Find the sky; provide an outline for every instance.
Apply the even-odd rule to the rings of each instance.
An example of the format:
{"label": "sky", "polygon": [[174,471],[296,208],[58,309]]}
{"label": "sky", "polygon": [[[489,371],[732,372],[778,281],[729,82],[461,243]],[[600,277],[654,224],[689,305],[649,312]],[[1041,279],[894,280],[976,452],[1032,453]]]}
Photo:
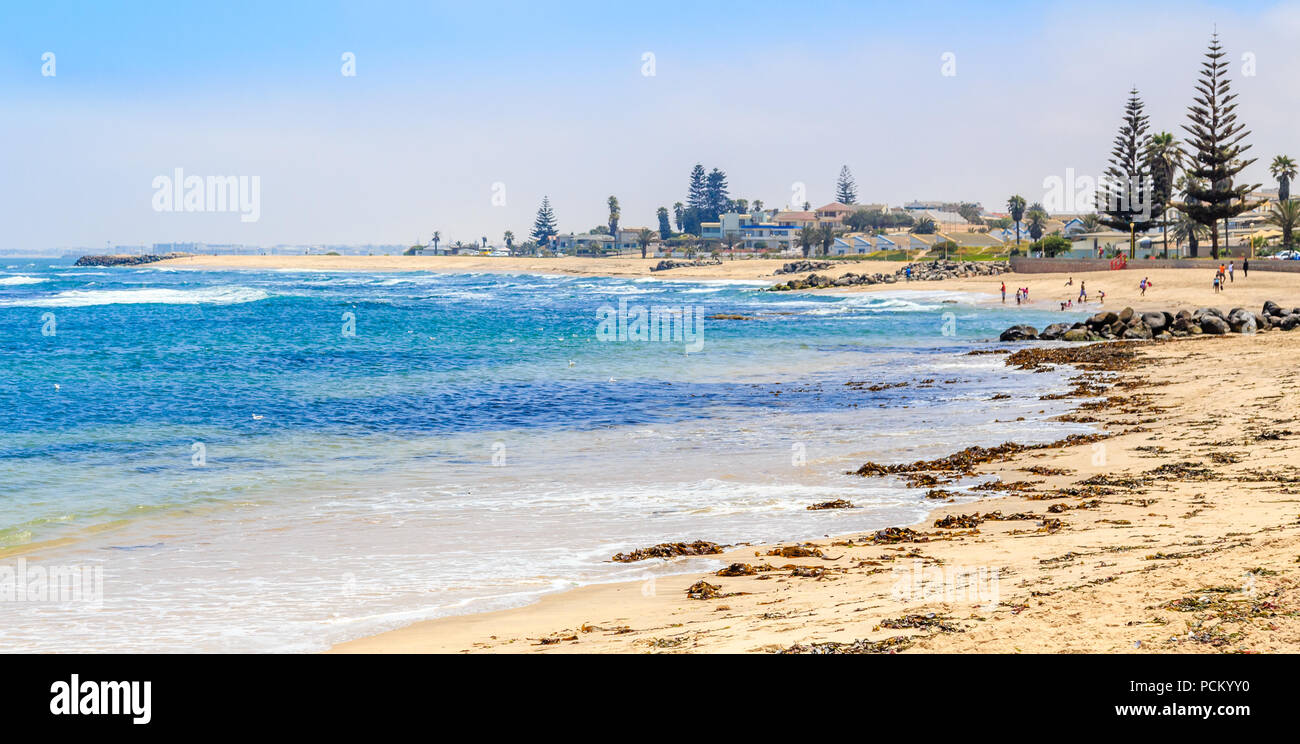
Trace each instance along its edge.
{"label": "sky", "polygon": [[[1155,129],[1181,132],[1205,45],[1216,28],[1229,57],[1240,118],[1253,131],[1249,182],[1269,184],[1267,164],[1277,154],[1300,156],[1300,2],[806,2],[554,2],[186,2],[74,3],[0,3],[0,250],[22,252],[172,242],[271,244],[412,244],[440,231],[444,243],[527,235],[542,197],[548,195],[563,231],[586,231],[607,221],[606,197],[618,196],[624,226],[656,226],[655,209],[685,200],[689,170],[697,162],[726,171],[732,195],[783,208],[802,192],[814,206],[829,202],[842,164],[856,177],[860,202],[897,205],[915,199],[975,201],[997,211],[1014,192],[1034,202],[1046,198],[1045,179],[1102,172],[1130,87],[1139,88]],[[157,178],[185,175],[257,178],[258,212],[165,210]]]}

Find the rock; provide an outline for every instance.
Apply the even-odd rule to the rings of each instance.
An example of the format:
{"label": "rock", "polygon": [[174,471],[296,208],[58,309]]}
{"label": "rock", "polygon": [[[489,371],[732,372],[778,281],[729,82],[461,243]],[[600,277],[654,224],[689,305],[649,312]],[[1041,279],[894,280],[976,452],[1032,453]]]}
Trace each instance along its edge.
{"label": "rock", "polygon": [[1126,307],[1118,314],[1118,319],[1127,325],[1134,315],[1134,310],[1130,307]]}
{"label": "rock", "polygon": [[1276,316],[1283,317],[1287,314],[1276,303],[1270,300],[1265,302],[1263,306],[1263,314],[1269,316]]}
{"label": "rock", "polygon": [[831,268],[832,263],[828,261],[813,261],[803,260],[784,264],[781,268],[776,270],[773,274],[784,274],[803,273]]}
{"label": "rock", "polygon": [[1069,326],[1063,323],[1055,323],[1049,325],[1039,334],[1039,338],[1049,340],[1054,340],[1058,339],[1070,330]]}
{"label": "rock", "polygon": [[1298,325],[1300,325],[1300,314],[1290,314],[1281,319],[1278,325],[1279,328],[1284,331],[1291,331]]}
{"label": "rock", "polygon": [[1064,333],[1061,337],[1062,341],[1081,342],[1090,340],[1091,335],[1086,329],[1076,328],[1072,328]]}
{"label": "rock", "polygon": [[1227,333],[1229,329],[1228,323],[1217,315],[1207,314],[1201,317],[1199,326],[1204,333],[1215,335],[1222,335]]}
{"label": "rock", "polygon": [[1034,327],[1027,325],[1016,325],[1009,328],[1002,333],[999,338],[1000,341],[1014,341],[1033,340],[1038,338],[1038,332]]}
{"label": "rock", "polygon": [[1108,326],[1112,325],[1118,321],[1118,315],[1112,312],[1103,311],[1098,313],[1090,318],[1086,323],[1092,327]]}
{"label": "rock", "polygon": [[1157,333],[1163,330],[1169,325],[1170,321],[1163,312],[1149,312],[1142,314],[1141,318],[1142,322],[1152,331]]}
{"label": "rock", "polygon": [[151,263],[169,259],[187,257],[194,254],[173,252],[159,255],[152,254],[146,255],[89,255],[78,258],[74,265],[79,267],[90,266],[110,267],[115,266],[133,266]]}
{"label": "rock", "polygon": [[1144,324],[1139,323],[1132,326],[1126,327],[1122,334],[1120,334],[1121,338],[1128,339],[1151,339],[1153,336],[1151,329]]}

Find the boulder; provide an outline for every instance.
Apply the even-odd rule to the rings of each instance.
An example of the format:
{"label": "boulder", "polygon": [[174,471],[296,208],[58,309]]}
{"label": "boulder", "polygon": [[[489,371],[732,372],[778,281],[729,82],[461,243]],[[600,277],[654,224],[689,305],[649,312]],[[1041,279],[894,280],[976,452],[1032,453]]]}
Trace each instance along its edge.
{"label": "boulder", "polygon": [[1038,332],[1034,327],[1022,324],[1013,326],[1004,331],[1000,336],[999,340],[1004,342],[1009,341],[1014,341],[1033,340],[1038,338]]}
{"label": "boulder", "polygon": [[1291,331],[1298,325],[1300,325],[1300,314],[1289,314],[1280,320],[1278,327],[1284,331]]}
{"label": "boulder", "polygon": [[1104,311],[1096,314],[1087,321],[1088,325],[1092,327],[1109,326],[1117,322],[1119,317],[1114,313]]}
{"label": "boulder", "polygon": [[1126,307],[1117,315],[1120,321],[1127,325],[1134,315],[1134,310],[1130,307]]}
{"label": "boulder", "polygon": [[1078,328],[1073,328],[1063,333],[1061,340],[1073,342],[1081,342],[1090,340],[1091,335],[1086,329]]}
{"label": "boulder", "polygon": [[1064,333],[1070,329],[1069,325],[1062,323],[1055,323],[1049,325],[1040,332],[1039,338],[1049,340],[1055,340],[1060,338]]}
{"label": "boulder", "polygon": [[1142,321],[1152,332],[1159,332],[1163,330],[1168,326],[1170,322],[1165,313],[1159,312],[1148,312],[1141,316]]}
{"label": "boulder", "polygon": [[1209,314],[1201,316],[1200,323],[1200,328],[1205,334],[1222,335],[1227,333],[1229,329],[1228,323],[1217,315]]}
{"label": "boulder", "polygon": [[1151,329],[1144,324],[1139,323],[1132,326],[1126,327],[1120,337],[1124,339],[1151,339],[1153,336]]}

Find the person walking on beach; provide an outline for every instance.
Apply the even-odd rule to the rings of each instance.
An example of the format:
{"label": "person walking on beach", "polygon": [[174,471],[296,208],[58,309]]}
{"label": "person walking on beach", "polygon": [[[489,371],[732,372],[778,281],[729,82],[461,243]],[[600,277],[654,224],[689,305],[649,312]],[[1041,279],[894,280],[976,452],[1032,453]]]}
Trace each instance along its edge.
{"label": "person walking on beach", "polygon": [[910,281],[911,277],[912,269],[911,265],[908,265],[905,269],[905,273],[906,281]]}
{"label": "person walking on beach", "polygon": [[1243,260],[1243,278],[1248,277],[1249,263],[1249,258],[1245,257]]}
{"label": "person walking on beach", "polygon": [[1001,284],[1001,300],[1004,305],[1006,301],[1006,289],[1005,280]]}
{"label": "person walking on beach", "polygon": [[1227,268],[1228,276],[1230,282],[1235,281],[1233,276],[1234,272],[1234,262],[1230,261]]}
{"label": "person walking on beach", "polygon": [[1213,288],[1215,293],[1220,292],[1221,288],[1221,282],[1220,275],[1216,273],[1213,282]]}
{"label": "person walking on beach", "polygon": [[1086,281],[1080,281],[1079,301],[1081,304],[1086,303],[1087,299],[1086,292]]}

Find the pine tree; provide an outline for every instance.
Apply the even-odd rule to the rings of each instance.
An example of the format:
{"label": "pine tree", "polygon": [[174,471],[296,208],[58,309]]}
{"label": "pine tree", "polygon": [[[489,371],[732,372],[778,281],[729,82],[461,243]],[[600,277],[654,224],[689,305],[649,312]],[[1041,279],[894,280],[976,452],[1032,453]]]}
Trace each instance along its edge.
{"label": "pine tree", "polygon": [[839,203],[847,205],[855,204],[857,197],[856,185],[852,175],[847,165],[843,165],[837,182],[836,193],[836,199]]}
{"label": "pine tree", "polygon": [[1196,89],[1199,95],[1189,109],[1189,123],[1182,128],[1188,133],[1192,153],[1187,171],[1190,176],[1184,202],[1178,206],[1188,217],[1210,228],[1213,258],[1219,258],[1219,219],[1224,221],[1259,206],[1260,202],[1248,202],[1246,196],[1260,184],[1233,186],[1234,177],[1256,160],[1240,157],[1251,147],[1241,142],[1251,133],[1235,120],[1236,95],[1230,92],[1230,78],[1226,72],[1228,65],[1216,34],[1212,36]]}
{"label": "pine tree", "polygon": [[668,210],[665,206],[657,209],[658,227],[661,240],[667,241],[671,236],[671,229]]}
{"label": "pine tree", "polygon": [[531,235],[538,243],[545,244],[558,232],[556,219],[548,198],[545,195],[539,208]]}
{"label": "pine tree", "polygon": [[1131,224],[1140,230],[1153,220],[1152,185],[1149,154],[1150,150],[1149,119],[1144,112],[1144,106],[1137,90],[1133,89],[1126,104],[1124,117],[1112,149],[1109,164],[1097,193],[1097,207],[1102,223],[1117,230],[1128,232]]}
{"label": "pine tree", "polygon": [[703,212],[703,219],[709,221],[717,221],[722,213],[726,211],[729,203],[728,188],[726,176],[720,169],[714,168],[709,173],[706,179],[705,196],[705,208]]}
{"label": "pine tree", "polygon": [[688,197],[686,207],[682,215],[681,228],[683,232],[698,235],[700,231],[699,225],[707,209],[707,178],[706,173],[702,165],[697,163],[691,171],[688,189]]}

